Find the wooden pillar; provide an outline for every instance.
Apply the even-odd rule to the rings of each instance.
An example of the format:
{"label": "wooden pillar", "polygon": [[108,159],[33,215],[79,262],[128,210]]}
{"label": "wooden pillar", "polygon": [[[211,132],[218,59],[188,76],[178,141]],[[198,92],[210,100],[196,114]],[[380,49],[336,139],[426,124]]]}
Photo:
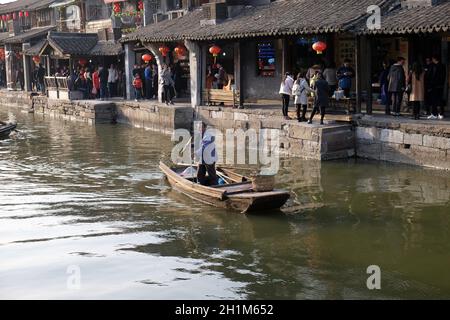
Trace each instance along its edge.
{"label": "wooden pillar", "polygon": [[366,87],[367,92],[366,105],[366,113],[370,115],[371,113],[372,115],[373,103],[372,82],[372,63],[373,59],[372,50],[372,38],[370,37],[365,37],[366,47],[365,45],[365,50],[366,54],[363,56],[367,58],[365,62],[367,71],[366,80]]}
{"label": "wooden pillar", "polygon": [[13,74],[14,70],[13,69],[13,65],[14,53],[10,44],[5,44],[5,65],[6,77],[7,89],[9,90],[13,90],[14,88],[14,78]]}
{"label": "wooden pillar", "polygon": [[355,56],[356,78],[356,113],[361,113],[362,97],[362,85],[361,87],[362,82],[361,80],[362,76],[361,71],[362,71],[361,56],[361,38],[358,34],[355,39]]}
{"label": "wooden pillar", "polygon": [[283,39],[281,40],[282,44],[282,73],[283,77],[284,75],[288,70],[287,71],[288,63],[288,43],[287,39]]}
{"label": "wooden pillar", "polygon": [[129,100],[134,99],[135,95],[132,84],[133,82],[133,76],[132,72],[134,67],[135,61],[135,54],[133,50],[133,44],[129,43],[128,43],[126,44],[125,45],[125,64],[124,68],[126,83],[125,82],[126,92],[126,98]]}
{"label": "wooden pillar", "polygon": [[449,64],[448,66],[449,58],[449,43],[447,39],[447,37],[443,36],[441,42],[441,63],[445,66],[446,74],[446,78],[443,95],[445,100],[443,101],[446,101],[448,106],[449,96],[449,83],[448,72]]}
{"label": "wooden pillar", "polygon": [[[26,92],[31,92],[32,90],[31,77],[31,57],[24,54],[23,55],[23,64],[24,84],[24,88]],[[22,46],[22,51],[24,52],[30,47],[30,43],[24,43]]]}
{"label": "wooden pillar", "polygon": [[47,76],[51,76],[51,72],[50,68],[51,66],[50,62],[51,62],[50,56],[47,56],[46,58],[46,62]]}
{"label": "wooden pillar", "polygon": [[194,108],[201,105],[202,87],[202,75],[204,71],[202,67],[202,52],[201,47],[198,42],[186,40],[185,45],[189,52],[189,57],[190,79],[190,84],[191,106]]}
{"label": "wooden pillar", "polygon": [[164,63],[164,58],[160,52],[159,51],[159,45],[154,43],[145,43],[144,46],[151,51],[151,52],[154,56],[158,67],[158,101],[162,103],[163,91],[163,85],[161,80],[162,72],[162,66],[165,62]]}
{"label": "wooden pillar", "polygon": [[236,90],[240,91],[239,92],[239,98],[241,105],[243,105],[244,99],[243,100],[244,95],[244,91],[242,73],[242,46],[240,41],[239,41],[234,44],[234,77]]}

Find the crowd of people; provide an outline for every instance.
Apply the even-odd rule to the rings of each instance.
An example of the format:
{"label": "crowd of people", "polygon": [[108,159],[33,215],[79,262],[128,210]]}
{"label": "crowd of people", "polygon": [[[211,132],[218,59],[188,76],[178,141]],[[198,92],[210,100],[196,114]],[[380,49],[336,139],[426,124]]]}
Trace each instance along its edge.
{"label": "crowd of people", "polygon": [[409,72],[406,74],[404,67],[406,59],[398,56],[397,61],[390,66],[386,63],[383,64],[383,70],[380,75],[381,101],[385,108],[386,115],[400,116],[400,111],[405,95],[408,100],[408,104],[412,107],[412,111],[414,119],[420,119],[422,110],[427,119],[444,119],[445,111],[445,106],[444,91],[446,80],[446,68],[440,61],[439,57],[425,58],[425,65],[416,60],[412,65]]}
{"label": "crowd of people", "polygon": [[[421,115],[426,115],[428,119],[444,119],[445,113],[445,105],[444,92],[446,80],[446,69],[437,56],[427,58],[423,66],[418,60],[412,64],[410,70],[407,74],[404,67],[406,59],[398,56],[398,60],[390,64],[384,63],[383,70],[379,76],[380,90],[380,101],[385,107],[386,115],[400,116],[401,108],[404,103],[412,108],[413,119],[420,119]],[[326,109],[329,104],[329,98],[342,92],[342,96],[349,98],[351,94],[352,82],[355,72],[351,66],[349,60],[345,60],[342,66],[336,69],[335,64],[330,62],[324,69],[321,65],[314,65],[305,72],[301,72],[294,78],[291,73],[287,72],[282,80],[279,93],[282,99],[282,112],[285,119],[291,120],[288,114],[290,100],[293,96],[297,112],[297,118],[298,122],[307,121],[311,124],[315,113],[320,112],[322,125]],[[309,120],[305,119],[309,97],[314,97],[314,106]]]}
{"label": "crowd of people", "polygon": [[69,77],[69,90],[76,90],[82,92],[83,96],[83,99],[99,99],[104,100],[108,98],[119,97],[126,97],[125,86],[125,74],[122,70],[117,68],[114,64],[110,64],[109,68],[101,65],[97,66],[80,67],[68,75],[68,72],[65,67],[54,75],[58,76]]}
{"label": "crowd of people", "polygon": [[140,65],[138,64],[135,65],[132,72],[133,76],[133,85],[135,92],[135,100],[138,101],[142,99],[156,99],[158,96],[159,85],[161,85],[162,91],[162,101],[167,105],[174,105],[173,98],[180,97],[183,86],[182,69],[178,61],[177,63],[170,65],[163,63],[161,67],[161,76],[159,78],[157,65],[149,63]]}
{"label": "crowd of people", "polygon": [[[281,83],[279,92],[282,98],[282,113],[286,120],[291,120],[288,114],[290,100],[293,95],[297,113],[297,120],[300,122],[307,121],[310,125],[316,113],[320,113],[321,117],[320,124],[322,124],[326,113],[326,109],[329,105],[329,98],[334,95],[337,90],[342,91],[345,97],[350,97],[350,92],[352,85],[352,79],[355,75],[355,71],[351,66],[349,60],[345,60],[342,66],[336,69],[335,63],[331,62],[325,67],[319,64],[314,65],[306,71],[301,71],[295,79],[289,72],[286,73]],[[308,100],[310,97],[314,97],[314,105],[309,120],[306,119]]]}

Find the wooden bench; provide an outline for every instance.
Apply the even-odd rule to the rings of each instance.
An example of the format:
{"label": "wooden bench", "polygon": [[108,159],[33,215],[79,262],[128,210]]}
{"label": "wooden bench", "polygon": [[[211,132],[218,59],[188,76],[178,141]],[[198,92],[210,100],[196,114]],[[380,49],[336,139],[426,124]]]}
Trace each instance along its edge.
{"label": "wooden bench", "polygon": [[232,105],[233,107],[237,107],[241,105],[240,94],[238,90],[233,90],[213,89],[203,89],[203,101],[208,105],[210,105],[218,103],[222,103],[226,105]]}

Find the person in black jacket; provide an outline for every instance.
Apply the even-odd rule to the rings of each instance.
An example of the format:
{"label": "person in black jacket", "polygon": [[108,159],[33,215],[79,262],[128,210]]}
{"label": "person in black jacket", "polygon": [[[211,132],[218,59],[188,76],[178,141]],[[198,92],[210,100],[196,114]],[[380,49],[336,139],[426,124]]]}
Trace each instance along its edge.
{"label": "person in black jacket", "polygon": [[308,124],[312,124],[312,120],[317,112],[320,112],[321,116],[320,124],[322,125],[325,123],[323,122],[325,115],[326,109],[329,104],[329,95],[330,89],[327,81],[323,77],[322,73],[317,70],[317,80],[315,81],[314,88],[315,93],[314,94],[315,98],[314,107],[310,116],[310,119],[308,120]]}
{"label": "person in black jacket", "polygon": [[[393,104],[393,116],[400,116],[400,109],[403,99],[403,94],[405,90],[406,79],[405,72],[403,66],[405,62],[405,58],[399,57],[394,65],[391,66],[388,76],[388,91],[391,98],[390,100]],[[388,107],[386,113],[389,114],[389,109]]]}
{"label": "person in black jacket", "polygon": [[[444,89],[446,78],[446,71],[444,66],[436,55],[432,58],[431,75],[430,74],[431,81],[431,98],[430,96],[431,102],[432,114],[427,119],[443,119],[445,111],[444,110],[444,105],[445,105],[443,97]],[[440,111],[438,115],[438,107],[440,107]]]}
{"label": "person in black jacket", "polygon": [[100,89],[100,96],[101,100],[104,100],[108,95],[107,84],[108,86],[108,70],[103,66],[101,67],[99,67],[99,71]]}

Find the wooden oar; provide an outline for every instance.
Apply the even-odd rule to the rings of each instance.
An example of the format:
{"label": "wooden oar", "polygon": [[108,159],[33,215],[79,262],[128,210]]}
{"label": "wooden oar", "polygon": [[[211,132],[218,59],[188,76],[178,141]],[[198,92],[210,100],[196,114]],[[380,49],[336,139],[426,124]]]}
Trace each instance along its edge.
{"label": "wooden oar", "polygon": [[216,174],[224,180],[226,184],[230,184],[230,182],[226,179],[230,179],[230,178],[226,176],[222,173],[216,170]]}

